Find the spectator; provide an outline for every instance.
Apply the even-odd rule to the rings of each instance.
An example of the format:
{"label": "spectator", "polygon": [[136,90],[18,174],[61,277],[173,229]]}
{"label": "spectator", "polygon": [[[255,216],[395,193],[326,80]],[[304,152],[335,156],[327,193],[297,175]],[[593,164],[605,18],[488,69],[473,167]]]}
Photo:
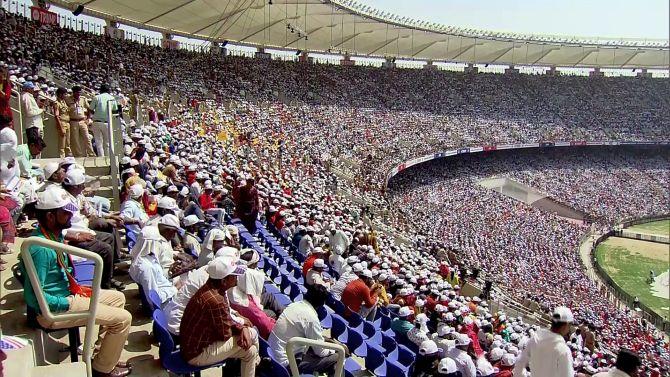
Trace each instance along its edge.
{"label": "spectator", "polygon": [[377,296],[379,291],[379,287],[373,280],[371,271],[366,269],[361,274],[359,278],[347,284],[343,292],[341,301],[347,309],[345,316],[352,312],[358,313],[363,319],[373,320],[376,314]]}
{"label": "spectator", "polygon": [[43,138],[43,123],[42,114],[44,110],[42,108],[36,97],[38,94],[37,89],[32,81],[26,81],[22,87],[23,93],[21,96],[21,101],[23,124],[29,142],[33,141],[38,136]]}
{"label": "spectator", "polygon": [[241,359],[241,377],[254,377],[256,366],[260,360],[258,354],[258,340],[253,338],[250,328],[251,324],[247,321],[234,318],[231,313],[226,291],[236,286],[238,276],[244,275],[246,267],[238,264],[238,257],[224,257],[210,262],[206,270],[209,276],[208,281],[195,294],[186,306],[180,326],[181,355],[190,365],[203,366],[214,364],[229,359]]}
{"label": "spectator", "polygon": [[451,359],[456,363],[458,370],[462,375],[464,377],[476,377],[477,374],[475,365],[472,359],[468,354],[467,351],[470,346],[471,342],[470,338],[464,334],[457,334],[456,337],[455,347],[454,347],[447,351],[447,357]]}
{"label": "spectator", "polygon": [[[288,366],[288,359],[286,353],[286,344],[291,338],[302,337],[318,341],[325,341],[321,324],[316,311],[324,305],[328,295],[327,288],[317,285],[307,287],[307,292],[302,301],[292,303],[281,313],[269,338],[269,345],[275,359],[284,366]],[[296,359],[300,373],[308,374],[323,373],[333,376],[338,357],[334,351],[317,347],[308,347],[302,346],[295,349]]]}
{"label": "spectator", "polygon": [[[101,376],[120,377],[128,375],[130,371],[127,363],[118,362],[129,332],[131,321],[131,314],[124,309],[125,296],[120,292],[101,289],[95,323],[101,325],[98,351],[92,363],[93,376]],[[30,251],[50,312],[75,312],[89,309],[89,296],[74,283],[74,278],[69,271],[72,262],[66,255],[52,249],[40,246],[31,246]],[[39,193],[36,208],[39,227],[35,232],[35,236],[63,243],[62,231],[70,227],[70,220],[76,209],[67,198],[67,192],[56,186],[52,186],[48,189]],[[70,321],[51,322],[38,314],[37,320],[44,328],[61,328],[85,325],[86,319]],[[39,314],[40,309],[29,279],[25,279],[24,297],[29,306]],[[21,266],[24,276],[26,276],[25,268]]]}
{"label": "spectator", "polygon": [[572,312],[566,307],[557,307],[552,314],[552,321],[550,330],[542,329],[533,337],[531,338],[516,364],[514,370],[514,376],[523,376],[526,367],[530,367],[533,374],[538,375],[550,375],[560,377],[571,377],[574,375],[572,354],[565,342],[565,338],[570,336],[571,326],[574,320]]}
{"label": "spectator", "polygon": [[114,96],[109,93],[110,90],[108,84],[102,84],[99,89],[100,93],[96,95],[90,104],[89,111],[93,121],[92,126],[92,130],[96,143],[96,151],[98,156],[107,156],[110,149],[109,133],[112,126],[109,122],[109,116],[110,106],[112,114],[120,113],[120,108]]}
{"label": "spectator", "polygon": [[88,110],[89,106],[85,98],[81,96],[82,89],[79,85],[72,87],[72,94],[69,100],[70,136],[71,138],[70,144],[74,157],[93,157],[95,156],[89,136],[88,124],[89,116]]}

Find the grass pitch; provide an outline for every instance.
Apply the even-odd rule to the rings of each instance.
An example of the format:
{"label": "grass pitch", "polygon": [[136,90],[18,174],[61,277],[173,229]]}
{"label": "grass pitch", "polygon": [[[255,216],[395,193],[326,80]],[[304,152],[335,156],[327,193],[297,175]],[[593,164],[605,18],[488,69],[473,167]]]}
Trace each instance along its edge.
{"label": "grass pitch", "polygon": [[670,236],[670,220],[664,220],[641,224],[626,228],[632,231],[636,231],[642,233],[658,235],[666,236]]}
{"label": "grass pitch", "polygon": [[651,286],[647,281],[650,269],[654,271],[657,276],[667,271],[670,267],[670,245],[616,237],[610,237],[598,246],[595,252],[597,261],[606,273],[624,290],[633,296],[639,297],[640,301],[664,318],[670,318],[670,300],[658,297],[652,293]]}

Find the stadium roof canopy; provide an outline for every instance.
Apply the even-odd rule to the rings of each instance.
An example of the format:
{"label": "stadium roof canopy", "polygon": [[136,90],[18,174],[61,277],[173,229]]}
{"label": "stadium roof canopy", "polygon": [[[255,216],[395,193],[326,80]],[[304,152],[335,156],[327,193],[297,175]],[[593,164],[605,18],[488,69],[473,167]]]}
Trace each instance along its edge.
{"label": "stadium roof canopy", "polygon": [[590,38],[504,33],[481,30],[458,28],[415,20],[377,10],[350,0],[77,0],[55,0],[50,3],[72,9],[79,4],[85,5],[85,14],[114,20],[132,26],[184,36],[220,42],[227,41],[261,47],[364,56],[469,63],[577,67],[635,68],[669,68],[668,40],[641,40]]}

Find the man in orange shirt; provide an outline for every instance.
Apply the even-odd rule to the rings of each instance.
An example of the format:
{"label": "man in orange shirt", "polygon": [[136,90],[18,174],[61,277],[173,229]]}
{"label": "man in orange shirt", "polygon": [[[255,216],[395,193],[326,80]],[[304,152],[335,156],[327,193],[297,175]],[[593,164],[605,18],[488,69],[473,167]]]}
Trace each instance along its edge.
{"label": "man in orange shirt", "polygon": [[343,292],[341,300],[347,309],[345,316],[349,317],[349,311],[356,312],[364,318],[372,320],[375,316],[376,312],[376,305],[378,300],[377,296],[380,290],[380,285],[373,282],[372,271],[365,269],[359,278],[348,283]]}

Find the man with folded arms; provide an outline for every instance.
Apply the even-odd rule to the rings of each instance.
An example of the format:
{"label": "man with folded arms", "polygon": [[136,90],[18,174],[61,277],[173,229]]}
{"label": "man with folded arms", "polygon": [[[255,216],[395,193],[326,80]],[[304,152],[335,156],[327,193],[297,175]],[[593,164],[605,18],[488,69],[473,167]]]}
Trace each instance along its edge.
{"label": "man with folded arms", "polygon": [[[93,376],[100,377],[122,377],[130,374],[131,369],[127,363],[118,362],[129,332],[132,318],[130,313],[124,309],[125,297],[121,292],[110,290],[101,290],[96,314],[95,323],[101,326],[98,339],[99,349],[92,362]],[[64,312],[74,312],[88,310],[90,299],[74,280],[71,260],[67,254],[42,246],[31,246],[29,251],[35,265],[39,282],[50,310],[55,313]],[[71,218],[77,209],[70,201],[67,193],[59,186],[53,186],[37,194],[36,215],[39,226],[33,235],[62,243],[63,239],[62,232],[71,226]],[[25,279],[24,297],[28,306],[38,313],[37,319],[41,326],[53,329],[86,325],[86,319],[50,322],[40,315],[40,308],[30,280]],[[25,268],[21,262],[22,273],[27,276]]]}

